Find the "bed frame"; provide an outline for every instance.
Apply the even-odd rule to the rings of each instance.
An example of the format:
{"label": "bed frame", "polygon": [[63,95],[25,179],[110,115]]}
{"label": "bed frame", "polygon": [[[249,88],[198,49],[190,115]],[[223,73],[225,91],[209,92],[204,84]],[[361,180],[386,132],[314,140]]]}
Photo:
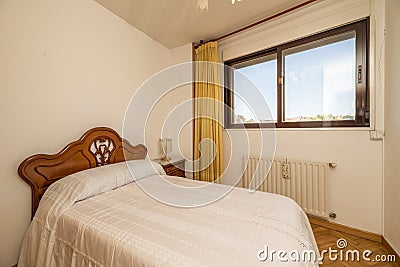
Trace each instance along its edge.
{"label": "bed frame", "polygon": [[29,184],[32,190],[32,218],[38,207],[41,198],[46,190],[51,184],[68,175],[84,170],[128,160],[144,159],[147,154],[147,148],[141,144],[134,146],[130,144],[127,140],[121,138],[119,134],[113,129],[105,127],[96,127],[85,132],[80,139],[70,143],[63,149],[59,153],[51,155],[47,154],[36,154],[26,159],[19,165],[18,172],[20,177]]}

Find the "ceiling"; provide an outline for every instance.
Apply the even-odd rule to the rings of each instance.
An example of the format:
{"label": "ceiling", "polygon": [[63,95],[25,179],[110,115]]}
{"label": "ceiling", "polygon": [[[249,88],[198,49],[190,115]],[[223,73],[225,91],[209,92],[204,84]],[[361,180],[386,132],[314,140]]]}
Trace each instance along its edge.
{"label": "ceiling", "polygon": [[162,44],[169,48],[174,48],[186,44],[203,40],[208,40],[229,32],[277,13],[305,1],[303,0],[243,0],[232,5],[231,0],[209,0],[208,10],[204,11],[197,9],[197,0],[95,0],[100,4]]}

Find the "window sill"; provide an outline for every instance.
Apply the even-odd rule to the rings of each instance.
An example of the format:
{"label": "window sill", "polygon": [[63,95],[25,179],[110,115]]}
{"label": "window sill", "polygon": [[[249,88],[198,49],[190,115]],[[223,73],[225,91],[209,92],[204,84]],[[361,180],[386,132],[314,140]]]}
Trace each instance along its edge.
{"label": "window sill", "polygon": [[277,132],[284,131],[374,131],[373,127],[369,126],[370,127],[366,126],[367,127],[336,127],[316,128],[245,128],[247,129],[239,128],[224,128],[223,131],[241,131],[245,130],[250,131],[260,131],[258,130],[265,131],[279,131]]}

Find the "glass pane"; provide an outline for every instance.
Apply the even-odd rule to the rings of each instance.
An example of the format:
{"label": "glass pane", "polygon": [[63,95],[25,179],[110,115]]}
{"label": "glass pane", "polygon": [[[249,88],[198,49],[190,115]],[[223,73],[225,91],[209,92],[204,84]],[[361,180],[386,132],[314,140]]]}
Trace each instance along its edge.
{"label": "glass pane", "polygon": [[332,37],[285,50],[283,52],[284,62],[285,110],[284,121],[322,121],[345,120],[355,120],[355,89],[356,83],[355,79],[356,41],[356,36],[355,32],[350,32],[345,34]]}
{"label": "glass pane", "polygon": [[232,118],[232,123],[272,122],[276,122],[277,118],[277,57],[275,53],[267,56],[261,57],[234,65],[234,90],[233,105],[234,115]]}

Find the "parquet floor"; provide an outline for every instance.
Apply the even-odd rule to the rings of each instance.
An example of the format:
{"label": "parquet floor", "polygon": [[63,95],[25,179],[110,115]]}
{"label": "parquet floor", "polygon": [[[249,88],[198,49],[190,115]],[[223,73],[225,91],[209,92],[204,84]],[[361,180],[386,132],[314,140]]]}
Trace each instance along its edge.
{"label": "parquet floor", "polygon": [[[337,239],[344,238],[347,242],[347,247],[343,248],[344,255],[347,250],[360,250],[360,261],[331,261],[328,256],[324,256],[323,267],[337,267],[341,266],[350,267],[372,266],[377,267],[400,267],[397,263],[391,262],[379,262],[375,261],[375,255],[388,255],[390,254],[381,243],[376,242],[365,239],[329,229],[317,225],[311,224],[317,243],[319,250],[328,250],[330,246],[333,249],[338,249],[337,244]],[[362,254],[364,250],[369,250],[373,252],[370,256],[371,262],[363,261]]]}

